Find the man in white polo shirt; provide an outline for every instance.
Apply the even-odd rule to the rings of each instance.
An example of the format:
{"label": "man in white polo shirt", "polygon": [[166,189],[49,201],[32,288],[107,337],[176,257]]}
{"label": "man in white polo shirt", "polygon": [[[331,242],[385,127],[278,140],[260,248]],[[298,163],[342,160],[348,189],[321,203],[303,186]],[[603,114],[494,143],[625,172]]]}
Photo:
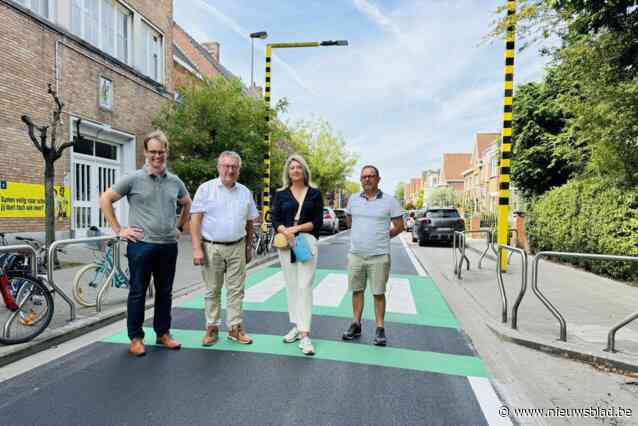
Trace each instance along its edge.
{"label": "man in white polo shirt", "polygon": [[202,266],[202,274],[206,285],[205,304],[206,332],[202,341],[203,346],[210,346],[217,342],[219,330],[221,305],[221,292],[226,276],[228,339],[243,344],[252,344],[252,339],[245,334],[242,326],[243,312],[244,283],[246,276],[246,264],[250,261],[253,226],[253,220],[259,216],[250,190],[243,185],[237,182],[241,165],[241,157],[233,151],[225,151],[220,154],[217,163],[219,177],[203,183],[196,192],[191,210],[191,227],[193,254],[193,264]]}
{"label": "man in white polo shirt", "polygon": [[349,328],[342,336],[344,340],[351,340],[361,337],[361,322],[364,303],[364,290],[369,284],[374,297],[376,328],[374,344],[380,346],[386,346],[384,319],[386,303],[385,294],[391,266],[390,251],[390,239],[403,232],[403,223],[401,207],[395,198],[382,192],[379,187],[380,176],[377,167],[370,165],[362,167],[360,178],[363,191],[352,195],[349,200],[347,210],[347,222],[351,230],[351,242],[348,257],[348,283],[352,292],[353,321]]}

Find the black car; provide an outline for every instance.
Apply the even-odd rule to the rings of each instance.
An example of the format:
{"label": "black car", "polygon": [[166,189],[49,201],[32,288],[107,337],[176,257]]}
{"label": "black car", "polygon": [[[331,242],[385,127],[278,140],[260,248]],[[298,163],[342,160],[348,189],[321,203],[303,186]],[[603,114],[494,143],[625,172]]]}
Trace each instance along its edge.
{"label": "black car", "polygon": [[338,209],[334,209],[334,211],[339,221],[339,231],[347,229],[346,216],[346,211],[345,209],[337,208]]}
{"label": "black car", "polygon": [[433,207],[428,209],[421,216],[417,216],[412,234],[413,243],[418,241],[419,246],[423,246],[430,241],[441,241],[451,243],[454,235],[454,231],[464,231],[466,224],[456,208],[437,208]]}

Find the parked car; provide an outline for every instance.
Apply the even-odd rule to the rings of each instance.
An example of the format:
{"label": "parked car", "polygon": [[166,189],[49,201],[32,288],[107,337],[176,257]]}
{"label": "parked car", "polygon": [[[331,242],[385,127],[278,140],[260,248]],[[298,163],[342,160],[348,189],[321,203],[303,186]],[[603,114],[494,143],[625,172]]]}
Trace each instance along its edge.
{"label": "parked car", "polygon": [[322,232],[326,232],[329,234],[336,234],[339,230],[339,220],[334,210],[328,207],[324,207],[324,213],[323,224],[321,230]]}
{"label": "parked car", "polygon": [[338,229],[339,231],[348,229],[347,228],[346,217],[346,211],[345,209],[337,208],[339,209],[334,209],[334,211],[337,217],[339,222]]}
{"label": "parked car", "polygon": [[456,208],[442,208],[432,207],[425,211],[421,217],[417,217],[413,230],[412,237],[413,243],[418,241],[419,246],[423,246],[430,241],[439,241],[452,242],[455,231],[464,231],[465,227],[465,223]]}

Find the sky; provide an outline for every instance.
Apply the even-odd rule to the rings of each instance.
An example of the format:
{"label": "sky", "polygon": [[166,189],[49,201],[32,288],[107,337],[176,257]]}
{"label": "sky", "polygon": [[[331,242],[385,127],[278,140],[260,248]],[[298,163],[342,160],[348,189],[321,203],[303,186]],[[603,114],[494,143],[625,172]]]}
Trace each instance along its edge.
{"label": "sky", "polygon": [[[358,154],[359,161],[351,178],[357,182],[361,165],[372,164],[380,169],[382,190],[393,193],[397,183],[420,175],[421,170],[439,168],[443,152],[471,152],[476,132],[500,132],[502,123],[504,40],[491,41],[484,39],[497,16],[494,11],[506,1],[482,0],[262,0],[174,0],[174,20],[200,42],[219,41],[221,63],[249,86],[251,78],[251,32],[268,31],[268,39],[254,41],[255,83],[264,87],[265,43],[333,40],[346,39],[350,44],[346,47],[324,47],[274,50],[271,87],[273,104],[284,96],[289,102],[288,112],[282,118],[290,121],[324,119],[346,140],[347,149]],[[546,58],[540,57],[533,47],[517,53],[514,77],[516,84],[542,79]]]}

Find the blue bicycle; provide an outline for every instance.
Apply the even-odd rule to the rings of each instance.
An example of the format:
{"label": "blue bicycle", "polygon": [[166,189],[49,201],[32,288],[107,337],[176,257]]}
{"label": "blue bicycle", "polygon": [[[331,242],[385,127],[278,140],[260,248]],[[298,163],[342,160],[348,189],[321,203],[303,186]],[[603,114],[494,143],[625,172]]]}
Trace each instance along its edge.
{"label": "blue bicycle", "polygon": [[[113,268],[113,249],[112,242],[109,242],[104,253],[99,256],[94,263],[89,264],[80,269],[76,274],[73,281],[73,295],[75,300],[81,305],[87,307],[95,307],[97,303],[97,295],[102,286],[105,285],[108,278]],[[129,273],[127,268],[124,267],[113,275],[113,279],[110,282],[110,286],[117,289],[128,290],[129,286]]]}

